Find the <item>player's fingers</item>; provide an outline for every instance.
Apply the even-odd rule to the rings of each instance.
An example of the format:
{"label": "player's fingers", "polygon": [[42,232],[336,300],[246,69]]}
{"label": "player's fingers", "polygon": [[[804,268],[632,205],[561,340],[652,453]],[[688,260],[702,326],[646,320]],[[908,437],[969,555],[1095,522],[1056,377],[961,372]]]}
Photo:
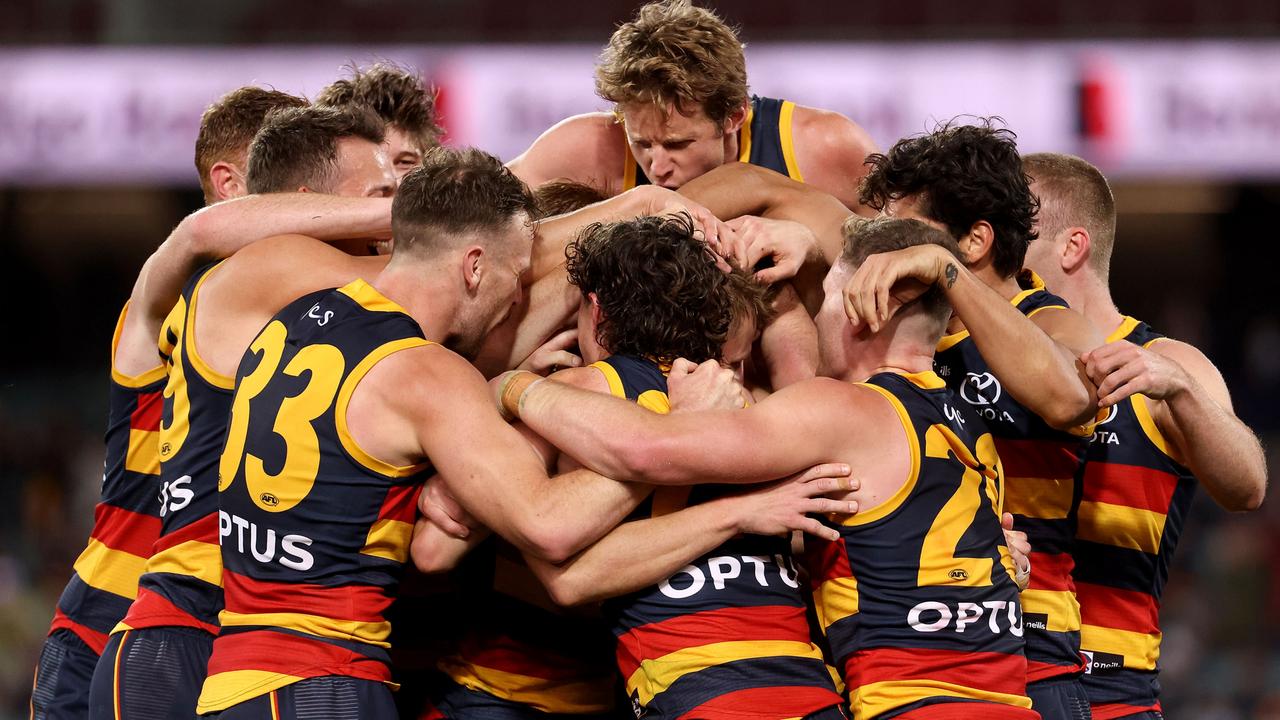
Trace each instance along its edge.
{"label": "player's fingers", "polygon": [[681,378],[688,375],[696,369],[696,365],[690,361],[684,358],[677,358],[672,364],[671,369],[668,375],[668,379]]}
{"label": "player's fingers", "polygon": [[804,512],[811,514],[836,514],[847,515],[856,513],[858,508],[857,501],[848,501],[836,500],[828,498],[811,498],[804,505]]}
{"label": "player's fingers", "polygon": [[801,522],[797,523],[798,527],[794,528],[805,533],[828,541],[835,542],[840,539],[840,533],[835,529],[827,526],[815,519],[806,517]]}
{"label": "player's fingers", "polygon": [[1001,522],[1001,526],[1005,531],[1013,531],[1014,518],[1012,514],[1008,512],[1002,513]]}
{"label": "player's fingers", "polygon": [[568,349],[577,343],[578,332],[576,327],[564,330],[554,336],[542,346],[548,348]]}
{"label": "player's fingers", "polygon": [[756,272],[753,277],[758,282],[762,284],[769,285],[786,279],[793,276],[789,273],[787,268],[776,265]]}
{"label": "player's fingers", "polygon": [[1142,385],[1139,381],[1135,379],[1121,385],[1104,396],[1100,391],[1099,396],[1099,406],[1105,408],[1116,404],[1135,394],[1142,392]]}
{"label": "player's fingers", "polygon": [[579,367],[582,363],[582,359],[578,356],[566,350],[558,350],[552,352],[546,353],[543,358],[543,366],[547,368],[570,368]]}
{"label": "player's fingers", "polygon": [[802,472],[795,475],[795,479],[799,482],[807,482],[821,478],[846,478],[850,473],[850,467],[844,463],[825,463],[813,466]]}
{"label": "player's fingers", "polygon": [[1142,375],[1144,369],[1137,363],[1131,363],[1121,367],[1110,373],[1097,385],[1097,394],[1100,399],[1110,395],[1119,387],[1126,384]]}
{"label": "player's fingers", "polygon": [[471,530],[465,525],[457,521],[436,502],[428,502],[422,509],[425,517],[445,533],[457,538],[467,538]]}

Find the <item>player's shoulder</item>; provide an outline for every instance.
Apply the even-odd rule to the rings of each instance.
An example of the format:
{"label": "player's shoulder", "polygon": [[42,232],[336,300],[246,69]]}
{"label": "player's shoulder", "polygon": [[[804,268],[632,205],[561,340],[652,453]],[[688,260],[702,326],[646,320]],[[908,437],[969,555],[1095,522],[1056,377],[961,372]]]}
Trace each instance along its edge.
{"label": "player's shoulder", "polygon": [[875,143],[865,129],[851,119],[836,111],[806,106],[797,104],[793,113],[793,133],[797,139],[797,150],[807,145],[810,149],[824,153],[838,153],[843,160],[855,155],[859,162],[867,155],[877,150]]}
{"label": "player's shoulder", "polygon": [[585,366],[560,370],[550,375],[548,379],[582,389],[603,393],[610,393],[610,386],[608,380],[603,370],[593,364]]}
{"label": "player's shoulder", "polygon": [[1223,384],[1222,375],[1214,363],[1198,348],[1187,342],[1167,337],[1161,337],[1151,342],[1146,346],[1149,350],[1172,360],[1177,363],[1196,380],[1201,383],[1210,382],[1217,384]]}
{"label": "player's shoulder", "polygon": [[265,238],[247,245],[228,259],[219,270],[220,273],[243,271],[259,271],[278,265],[289,265],[297,267],[307,267],[298,261],[307,261],[328,256],[334,253],[343,254],[327,244],[313,237],[297,234],[284,234]]}
{"label": "player's shoulder", "polygon": [[542,133],[526,151],[509,163],[513,172],[527,183],[534,186],[556,179],[568,179],[598,187],[621,182],[626,154],[626,138],[624,129],[612,113],[596,112],[572,116],[560,121]]}

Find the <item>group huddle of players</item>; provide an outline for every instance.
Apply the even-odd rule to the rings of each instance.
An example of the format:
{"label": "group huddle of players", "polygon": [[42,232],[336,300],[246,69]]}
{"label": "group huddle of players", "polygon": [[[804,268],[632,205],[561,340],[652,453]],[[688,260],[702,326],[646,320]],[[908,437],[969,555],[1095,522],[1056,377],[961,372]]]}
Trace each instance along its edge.
{"label": "group huddle of players", "polygon": [[[354,70],[311,101],[251,86],[226,94],[204,112],[194,155],[208,207],[187,217],[144,264],[113,336],[105,477],[92,533],[57,608],[33,681],[32,718],[622,718],[1158,718],[1159,596],[1197,483],[1227,510],[1256,509],[1267,485],[1261,446],[1233,413],[1224,381],[1203,354],[1116,310],[1107,285],[1116,209],[1105,177],[1081,158],[1019,152],[1012,133],[989,122],[945,126],[878,152],[861,127],[835,113],[748,94],[741,41],[713,12],[676,0],[648,4],[613,34],[596,67],[596,90],[617,109],[563,120],[507,165],[480,150],[439,148],[432,93],[415,74],[387,64]],[[453,613],[397,590],[409,561],[419,580],[460,568]],[[424,685],[391,659],[446,639],[435,678]],[[395,680],[427,706],[396,708]],[[397,602],[394,651],[388,613]]]}

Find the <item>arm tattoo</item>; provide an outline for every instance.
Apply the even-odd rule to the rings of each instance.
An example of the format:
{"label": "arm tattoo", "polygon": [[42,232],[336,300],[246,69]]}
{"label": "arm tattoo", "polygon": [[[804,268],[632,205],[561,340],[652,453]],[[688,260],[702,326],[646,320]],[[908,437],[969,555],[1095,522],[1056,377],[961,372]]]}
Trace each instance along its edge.
{"label": "arm tattoo", "polygon": [[945,276],[946,286],[949,290],[954,284],[958,275],[958,271],[956,265],[953,263],[948,263],[944,271]]}

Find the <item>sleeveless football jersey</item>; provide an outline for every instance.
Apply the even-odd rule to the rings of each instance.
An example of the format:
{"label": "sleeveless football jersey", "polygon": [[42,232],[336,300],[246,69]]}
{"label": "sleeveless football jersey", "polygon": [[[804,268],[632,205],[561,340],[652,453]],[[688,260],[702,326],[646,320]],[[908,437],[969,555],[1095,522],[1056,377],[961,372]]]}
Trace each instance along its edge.
{"label": "sleeveless football jersey", "polygon": [[[138,376],[127,376],[115,369],[114,358],[128,308],[127,304],[120,314],[113,338],[111,350],[112,363],[105,442],[106,450],[101,492],[87,546],[75,562],[73,575],[60,597],[49,633],[64,628],[74,633],[100,655],[110,632],[125,615],[137,594],[138,582],[160,531],[158,492],[160,488],[159,432],[166,371],[163,364]],[[162,330],[159,350],[165,357],[172,354],[176,332],[168,326]]]}
{"label": "sleeveless football jersey", "polygon": [[[795,155],[792,122],[795,106],[793,102],[777,99],[752,96],[748,115],[739,133],[739,155],[738,160],[769,169],[803,183],[803,178],[797,164]],[[632,154],[629,145],[624,143],[626,150],[623,190],[650,183]]]}
{"label": "sleeveless football jersey", "polygon": [[219,521],[226,602],[197,711],[202,713],[218,711],[309,677],[340,675],[385,682],[391,680],[387,651],[390,625],[385,616],[409,553],[418,497],[428,466],[394,467],[367,454],[347,432],[346,409],[356,386],[377,363],[397,351],[428,345],[418,324],[398,306],[360,279],[340,289],[315,292],[289,304],[258,334],[239,365],[229,431],[219,470]]}
{"label": "sleeveless football jersey", "polygon": [[806,538],[808,563],[818,617],[847,686],[854,718],[890,718],[920,710],[920,717],[1038,718],[1027,695],[1022,616],[1012,565],[1000,525],[1003,478],[994,442],[982,420],[962,405],[939,377],[932,372],[910,375],[879,373],[865,382],[895,408],[906,434],[912,458],[910,475],[900,489],[882,504],[828,523],[842,534],[837,542]]}
{"label": "sleeveless football jersey", "polygon": [[[637,717],[758,720],[799,717],[842,703],[820,650],[811,642],[804,592],[800,586],[787,539],[743,534],[704,555],[655,586],[605,602],[604,609],[618,639],[616,659]],[[661,367],[651,360],[616,355],[593,365],[604,373],[613,395],[629,399],[660,414],[669,411],[666,377]],[[669,513],[741,487],[702,486],[659,488],[630,517],[634,519]]]}
{"label": "sleeveless football jersey", "polygon": [[165,325],[177,329],[163,396],[163,413],[159,433],[160,474],[159,507],[161,530],[139,584],[138,597],[115,631],[167,626],[195,627],[217,634],[217,617],[222,607],[221,568],[218,543],[217,467],[229,416],[233,379],[219,374],[206,364],[196,351],[194,327],[200,288],[217,264],[196,272],[184,288]]}
{"label": "sleeveless football jersey", "polygon": [[[1000,381],[990,371],[967,331],[945,336],[938,345],[934,369],[966,404],[984,419],[994,439],[1007,481],[1004,510],[1015,516],[1015,528],[1026,532],[1031,546],[1032,575],[1029,588],[1021,594],[1025,617],[1028,680],[1032,682],[1082,671],[1085,663],[1079,652],[1080,613],[1071,573],[1073,565],[1071,554],[1076,528],[1076,514],[1080,499],[1080,485],[1077,476],[1088,434],[1083,427],[1074,433],[1054,429],[1003,390]],[[1068,307],[1063,299],[1046,291],[1040,279],[1028,270],[1017,278],[1023,289],[1011,302],[1028,318],[1044,309]]]}
{"label": "sleeveless football jersey", "polygon": [[[1145,711],[1159,710],[1157,673],[1161,638],[1159,611],[1161,595],[1169,574],[1172,557],[1194,497],[1196,482],[1190,470],[1173,458],[1171,449],[1152,418],[1148,399],[1138,394],[1112,407],[1090,439],[1083,474],[1083,490],[1075,552],[1075,577],[1082,618],[1081,647],[1090,663],[1083,681],[1097,720],[1107,720]],[[1146,324],[1127,317],[1107,341],[1123,339],[1148,348],[1163,337]]]}

